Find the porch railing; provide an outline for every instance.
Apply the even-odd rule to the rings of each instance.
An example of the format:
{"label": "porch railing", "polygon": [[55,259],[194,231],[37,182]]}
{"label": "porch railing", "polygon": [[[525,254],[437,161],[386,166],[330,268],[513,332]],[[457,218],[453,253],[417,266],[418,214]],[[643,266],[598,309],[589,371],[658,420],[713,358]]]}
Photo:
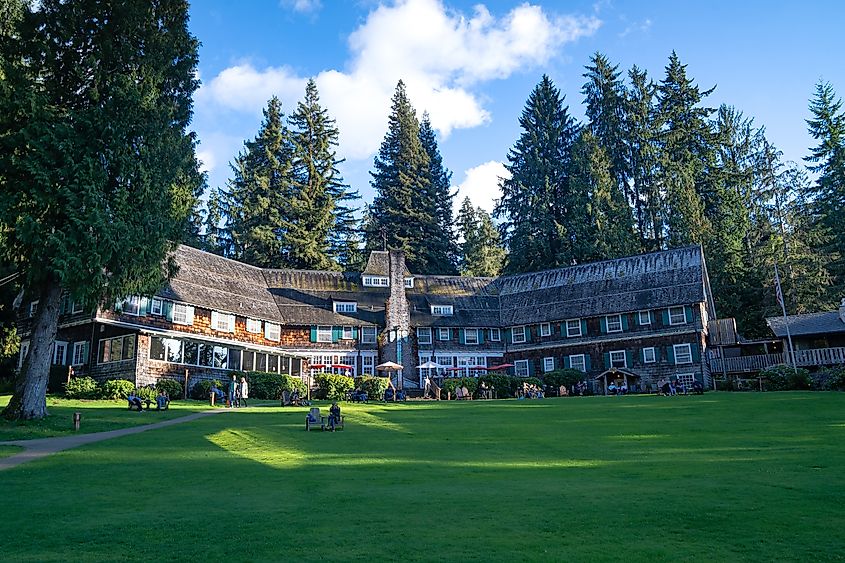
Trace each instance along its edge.
{"label": "porch railing", "polygon": [[[757,372],[775,365],[790,363],[788,353],[774,354],[747,356],[731,358],[711,358],[709,362],[711,372],[716,376],[724,372],[731,373],[742,373]],[[845,364],[845,346],[835,348],[825,348],[795,351],[795,362],[798,367],[816,367]]]}

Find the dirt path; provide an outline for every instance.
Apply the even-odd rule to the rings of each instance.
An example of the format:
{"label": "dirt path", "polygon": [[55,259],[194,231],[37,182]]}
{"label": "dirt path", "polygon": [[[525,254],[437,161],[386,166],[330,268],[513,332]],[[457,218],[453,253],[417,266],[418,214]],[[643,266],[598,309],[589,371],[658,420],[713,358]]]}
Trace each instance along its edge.
{"label": "dirt path", "polygon": [[0,445],[19,446],[25,448],[23,452],[4,458],[0,458],[0,471],[62,451],[83,445],[128,435],[135,434],[176,424],[188,422],[206,416],[224,412],[233,412],[227,409],[215,409],[151,424],[95,433],[49,438],[26,440],[2,441]]}

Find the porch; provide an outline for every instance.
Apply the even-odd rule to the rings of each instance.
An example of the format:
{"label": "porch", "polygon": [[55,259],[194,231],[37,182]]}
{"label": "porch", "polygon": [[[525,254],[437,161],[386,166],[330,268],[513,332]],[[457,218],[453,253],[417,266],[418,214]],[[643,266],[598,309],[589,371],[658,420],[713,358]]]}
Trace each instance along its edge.
{"label": "porch", "polygon": [[[729,358],[709,358],[710,371],[715,375],[725,373],[730,374],[759,372],[769,367],[780,364],[791,364],[788,351],[781,353],[744,356]],[[845,365],[845,347],[829,347],[794,351],[796,366],[801,367],[818,367],[838,365]]]}

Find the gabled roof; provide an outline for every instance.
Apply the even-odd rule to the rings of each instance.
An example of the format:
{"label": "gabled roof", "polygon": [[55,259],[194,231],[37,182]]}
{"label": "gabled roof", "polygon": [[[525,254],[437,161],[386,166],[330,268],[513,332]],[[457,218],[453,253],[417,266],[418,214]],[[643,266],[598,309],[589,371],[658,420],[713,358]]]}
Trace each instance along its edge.
{"label": "gabled roof", "polygon": [[[824,312],[795,315],[788,316],[789,329],[791,336],[818,335],[840,333],[845,333],[845,323],[841,319],[838,311]],[[768,326],[776,336],[784,338],[787,336],[786,329],[786,322],[782,316],[777,317],[770,317],[766,319]]]}

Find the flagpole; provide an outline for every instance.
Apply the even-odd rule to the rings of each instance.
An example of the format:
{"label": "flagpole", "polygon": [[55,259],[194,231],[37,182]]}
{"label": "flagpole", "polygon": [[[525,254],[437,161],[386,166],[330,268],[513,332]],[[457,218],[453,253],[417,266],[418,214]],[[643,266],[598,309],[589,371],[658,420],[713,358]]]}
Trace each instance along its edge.
{"label": "flagpole", "polygon": [[781,287],[777,265],[775,263],[776,297],[781,307],[783,315],[788,340],[789,354],[793,369],[797,374],[797,368],[795,360],[794,352],[786,309]]}

